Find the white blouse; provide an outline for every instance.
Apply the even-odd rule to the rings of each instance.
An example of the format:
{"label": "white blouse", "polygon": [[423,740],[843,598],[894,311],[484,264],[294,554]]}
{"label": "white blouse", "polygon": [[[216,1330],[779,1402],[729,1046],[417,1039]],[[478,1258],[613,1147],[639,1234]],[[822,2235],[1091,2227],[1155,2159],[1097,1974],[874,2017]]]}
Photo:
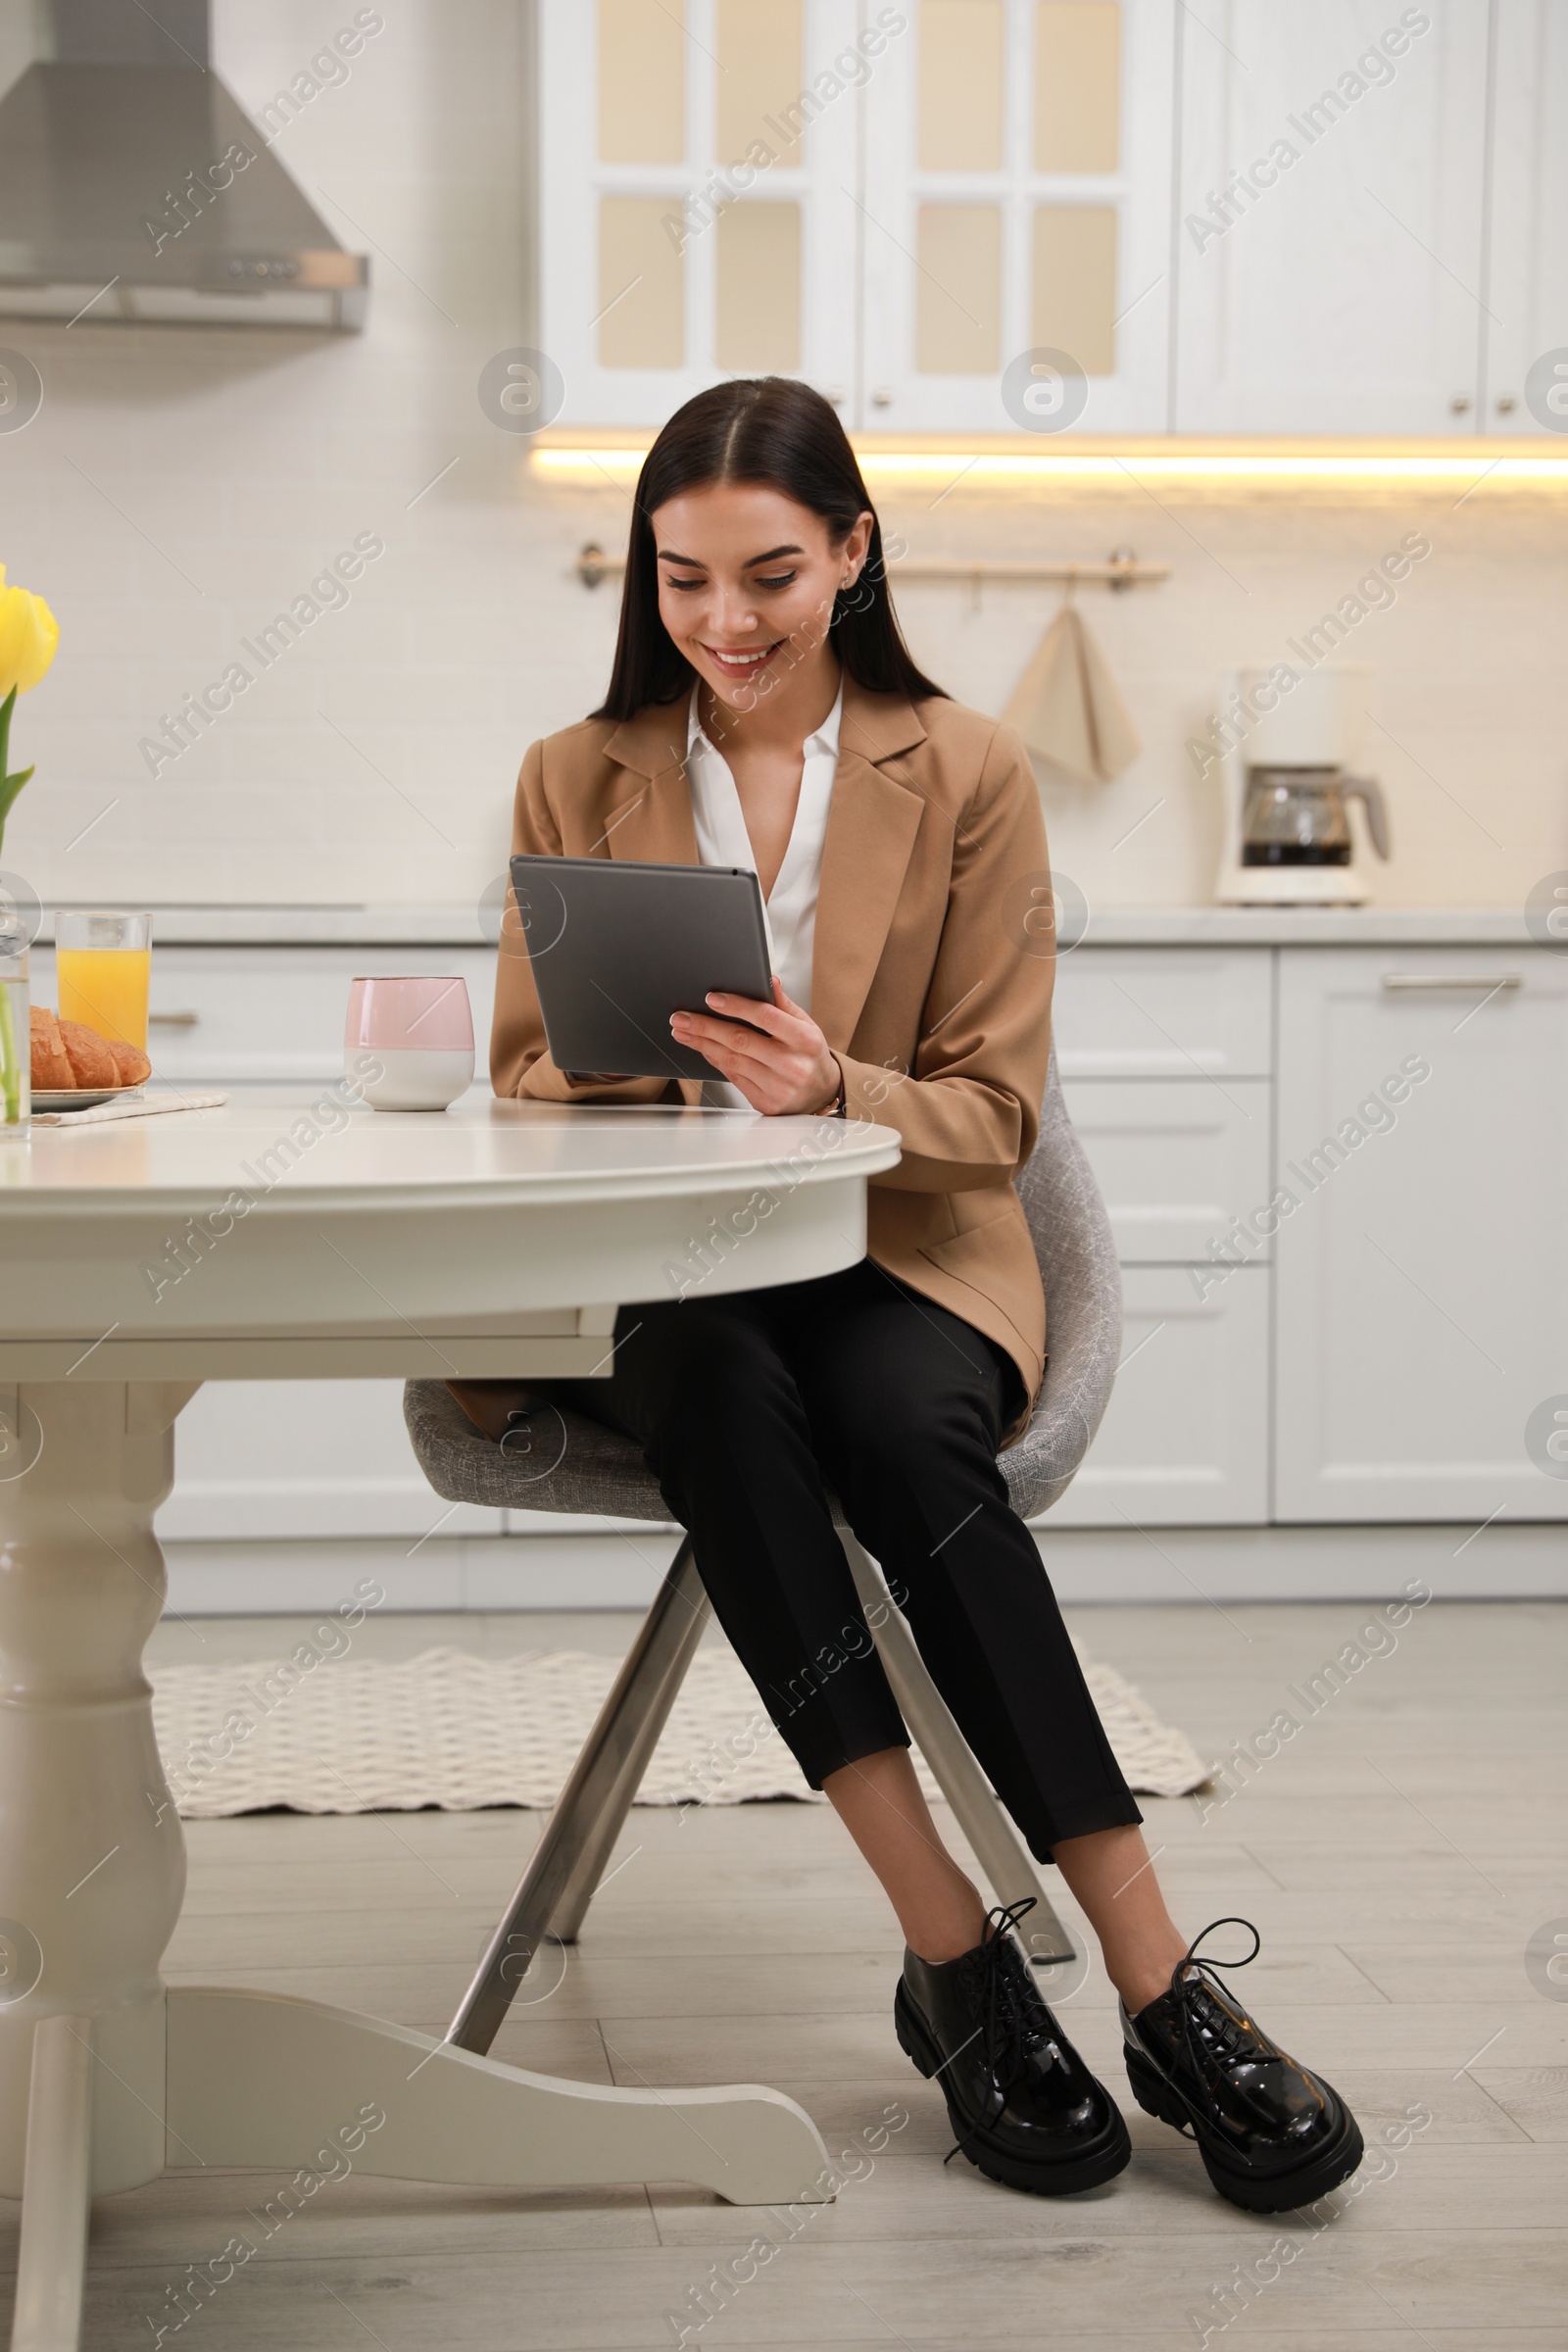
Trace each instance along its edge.
{"label": "white blouse", "polygon": [[[809,1011],[814,930],[824,842],[838,757],[843,700],[843,682],[828,717],[805,742],[802,780],[789,843],[764,909],[772,967],[792,1001]],[[757,869],[735,780],[726,760],[704,732],[699,717],[699,686],[694,684],[688,715],[687,769],[700,860],[704,865]],[[716,1078],[704,1083],[703,1102],[711,1106],[751,1108],[738,1088]]]}

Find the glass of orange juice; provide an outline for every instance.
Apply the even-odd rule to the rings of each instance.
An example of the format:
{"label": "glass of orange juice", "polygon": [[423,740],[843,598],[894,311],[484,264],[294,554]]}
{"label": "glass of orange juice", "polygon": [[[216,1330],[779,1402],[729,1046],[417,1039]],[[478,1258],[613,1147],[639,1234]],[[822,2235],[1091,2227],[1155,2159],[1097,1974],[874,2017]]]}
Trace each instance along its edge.
{"label": "glass of orange juice", "polygon": [[146,1051],[152,917],[149,912],[95,910],[63,910],[56,914],[55,932],[60,1019],[77,1021],[105,1036]]}

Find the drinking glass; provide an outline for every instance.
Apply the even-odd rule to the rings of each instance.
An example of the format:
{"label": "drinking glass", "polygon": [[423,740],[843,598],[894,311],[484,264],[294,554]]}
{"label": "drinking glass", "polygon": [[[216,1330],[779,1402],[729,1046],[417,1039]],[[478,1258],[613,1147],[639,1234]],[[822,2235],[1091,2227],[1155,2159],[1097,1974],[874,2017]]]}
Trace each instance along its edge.
{"label": "drinking glass", "polygon": [[56,915],[55,932],[60,1019],[77,1021],[105,1036],[146,1051],[152,915],[148,912],[98,910],[62,910]]}

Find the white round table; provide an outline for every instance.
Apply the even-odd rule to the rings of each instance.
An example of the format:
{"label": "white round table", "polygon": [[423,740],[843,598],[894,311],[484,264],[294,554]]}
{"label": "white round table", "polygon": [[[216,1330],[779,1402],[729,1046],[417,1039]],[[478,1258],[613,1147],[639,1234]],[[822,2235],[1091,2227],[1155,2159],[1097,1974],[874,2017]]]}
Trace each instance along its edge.
{"label": "white round table", "polygon": [[353,2165],[382,2175],[496,2186],[691,2179],[738,2204],[810,2196],[824,2150],[805,2111],[768,2089],[622,2090],[539,2077],[358,2013],[258,1991],[165,1987],[158,1970],[184,1893],[184,1845],[156,1746],[141,1650],[162,1610],[166,1578],[152,1518],[172,1485],[172,1423],[205,1378],[591,1375],[606,1370],[615,1308],[632,1300],[762,1287],[837,1271],[864,1255],[866,1180],[898,1160],[896,1134],[841,1121],[687,1110],[503,1104],[477,1093],[446,1114],[378,1114],[325,1095],[253,1089],[221,1108],[34,1131],[29,1142],[0,1142],[0,2193],[24,2198],[14,2347],[46,2352],[77,2344],[87,2198],[186,2167],[319,2168],[354,2136]]}

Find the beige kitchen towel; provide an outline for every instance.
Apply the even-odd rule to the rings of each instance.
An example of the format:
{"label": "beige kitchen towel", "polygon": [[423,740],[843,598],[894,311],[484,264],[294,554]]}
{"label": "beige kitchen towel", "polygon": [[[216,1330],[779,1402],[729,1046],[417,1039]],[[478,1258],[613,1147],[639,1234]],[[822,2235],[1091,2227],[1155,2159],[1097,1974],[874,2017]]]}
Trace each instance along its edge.
{"label": "beige kitchen towel", "polygon": [[101,1123],[179,1111],[195,1110],[221,1106],[228,1102],[227,1094],[218,1093],[179,1095],[172,1093],[145,1096],[139,1093],[121,1097],[110,1097],[98,1104],[78,1109],[34,1111],[33,1124],[70,1124]]}
{"label": "beige kitchen towel", "polygon": [[1087,782],[1110,782],[1130,764],[1143,747],[1101,652],[1070,602],[1058,612],[1018,683],[1002,717],[1031,750]]}

